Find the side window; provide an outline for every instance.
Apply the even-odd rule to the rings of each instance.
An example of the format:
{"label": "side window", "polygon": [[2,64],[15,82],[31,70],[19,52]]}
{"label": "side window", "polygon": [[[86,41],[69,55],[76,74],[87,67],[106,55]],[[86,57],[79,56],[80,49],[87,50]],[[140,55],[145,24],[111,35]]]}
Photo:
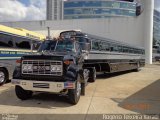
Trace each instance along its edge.
{"label": "side window", "polygon": [[116,52],[120,51],[118,50],[118,46],[116,45],[113,46],[113,51]]}
{"label": "side window", "polygon": [[122,46],[118,46],[118,50],[119,52],[123,52],[123,48],[122,50],[123,47]]}
{"label": "side window", "polygon": [[137,53],[142,54],[142,50],[141,49],[137,50],[140,52]]}
{"label": "side window", "polygon": [[0,33],[0,47],[13,47],[14,45],[12,38],[12,36]]}
{"label": "side window", "polygon": [[[143,50],[143,56],[145,54],[145,50]],[[159,52],[160,54],[160,49]]]}
{"label": "side window", "polygon": [[85,38],[85,42],[90,43],[90,40],[87,38]]}
{"label": "side window", "polygon": [[97,41],[92,41],[92,50],[99,50],[99,42]]}
{"label": "side window", "polygon": [[109,43],[106,43],[106,51],[110,51],[110,47]]}
{"label": "side window", "polygon": [[39,41],[33,40],[32,43],[32,49],[34,50],[38,50],[40,46],[42,43],[43,42]]}
{"label": "side window", "polygon": [[79,44],[83,51],[84,49],[85,51],[85,44],[90,42],[89,41],[87,38],[79,37],[78,40]]}
{"label": "side window", "polygon": [[99,43],[99,50],[100,50],[104,51],[105,49],[105,43],[103,41]]}
{"label": "side window", "polygon": [[101,42],[100,43],[100,47],[99,45],[100,50],[106,51],[110,51],[110,48],[109,43],[103,41]]}
{"label": "side window", "polygon": [[110,50],[112,52],[114,50],[113,45],[111,43]]}
{"label": "side window", "polygon": [[133,48],[129,48],[129,53],[134,53],[134,52]]}
{"label": "side window", "polygon": [[30,44],[31,40],[24,38],[16,37],[12,38],[14,39],[16,48],[23,49],[31,49],[31,42]]}
{"label": "side window", "polygon": [[124,53],[128,53],[128,48],[127,47],[123,47],[123,51]]}
{"label": "side window", "polygon": [[79,41],[77,42],[84,43],[89,43],[89,39],[88,38],[80,37],[75,38]]}
{"label": "side window", "polygon": [[134,54],[136,54],[136,49],[134,47]]}
{"label": "side window", "polygon": [[82,53],[82,50],[79,44],[76,42],[75,44],[75,48],[79,55]]}
{"label": "side window", "polygon": [[136,54],[138,54],[138,49],[135,49],[134,52]]}
{"label": "side window", "polygon": [[112,44],[111,47],[111,51],[116,52],[118,52],[118,46],[114,44]]}

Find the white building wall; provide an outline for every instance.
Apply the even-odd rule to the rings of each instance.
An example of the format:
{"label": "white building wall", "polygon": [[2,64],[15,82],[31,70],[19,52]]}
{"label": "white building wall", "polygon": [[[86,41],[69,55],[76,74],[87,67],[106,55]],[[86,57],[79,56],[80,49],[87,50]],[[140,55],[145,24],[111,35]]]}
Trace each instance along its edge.
{"label": "white building wall", "polygon": [[50,27],[51,31],[51,35],[55,33],[53,32],[56,30],[73,30],[71,29],[77,30],[77,29],[87,33],[93,34],[99,36],[116,40],[125,42],[130,44],[139,46],[144,47],[143,20],[143,13],[141,16],[133,18],[134,17],[127,17],[123,18],[117,17],[105,19],[91,19],[75,20],[71,20],[51,21],[37,21],[23,22],[19,22],[1,23],[2,24],[7,25],[7,26],[23,28],[39,32],[47,35],[47,27]]}

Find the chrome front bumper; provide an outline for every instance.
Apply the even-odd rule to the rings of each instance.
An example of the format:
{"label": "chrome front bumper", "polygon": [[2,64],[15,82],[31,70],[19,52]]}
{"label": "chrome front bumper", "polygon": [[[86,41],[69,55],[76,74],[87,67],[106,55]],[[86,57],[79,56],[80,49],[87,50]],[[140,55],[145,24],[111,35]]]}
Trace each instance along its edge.
{"label": "chrome front bumper", "polygon": [[37,91],[48,92],[60,93],[61,92],[65,89],[75,89],[75,82],[69,82],[71,81],[67,82],[55,82],[39,81],[35,81],[35,80],[33,81],[29,80],[17,79],[13,79],[11,80],[12,84],[20,86],[25,90]]}

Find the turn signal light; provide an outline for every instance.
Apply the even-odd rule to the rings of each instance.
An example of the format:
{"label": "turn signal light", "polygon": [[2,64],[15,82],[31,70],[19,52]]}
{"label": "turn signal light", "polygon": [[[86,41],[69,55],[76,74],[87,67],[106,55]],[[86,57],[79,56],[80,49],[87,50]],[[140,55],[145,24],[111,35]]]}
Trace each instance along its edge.
{"label": "turn signal light", "polygon": [[20,60],[16,60],[16,63],[20,63],[23,62],[19,59]]}
{"label": "turn signal light", "polygon": [[63,62],[65,63],[63,64],[69,65],[73,63],[73,61],[67,60]]}

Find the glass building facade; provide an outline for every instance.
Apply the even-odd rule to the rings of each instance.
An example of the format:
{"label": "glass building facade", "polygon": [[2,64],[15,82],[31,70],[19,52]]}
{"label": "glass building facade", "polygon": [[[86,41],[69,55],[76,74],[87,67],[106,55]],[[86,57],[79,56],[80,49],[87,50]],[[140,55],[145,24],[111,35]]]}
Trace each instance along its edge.
{"label": "glass building facade", "polygon": [[69,1],[64,1],[64,11],[63,15],[64,19],[73,19],[90,18],[103,18],[117,16],[136,16],[136,12],[137,4],[136,2],[118,1],[114,1],[98,0],[87,0],[89,1],[80,0],[74,1],[76,0],[71,0]]}
{"label": "glass building facade", "polygon": [[154,12],[154,23],[153,36],[153,45],[155,49],[154,48],[155,52],[156,52],[160,53],[160,12],[156,10]]}

